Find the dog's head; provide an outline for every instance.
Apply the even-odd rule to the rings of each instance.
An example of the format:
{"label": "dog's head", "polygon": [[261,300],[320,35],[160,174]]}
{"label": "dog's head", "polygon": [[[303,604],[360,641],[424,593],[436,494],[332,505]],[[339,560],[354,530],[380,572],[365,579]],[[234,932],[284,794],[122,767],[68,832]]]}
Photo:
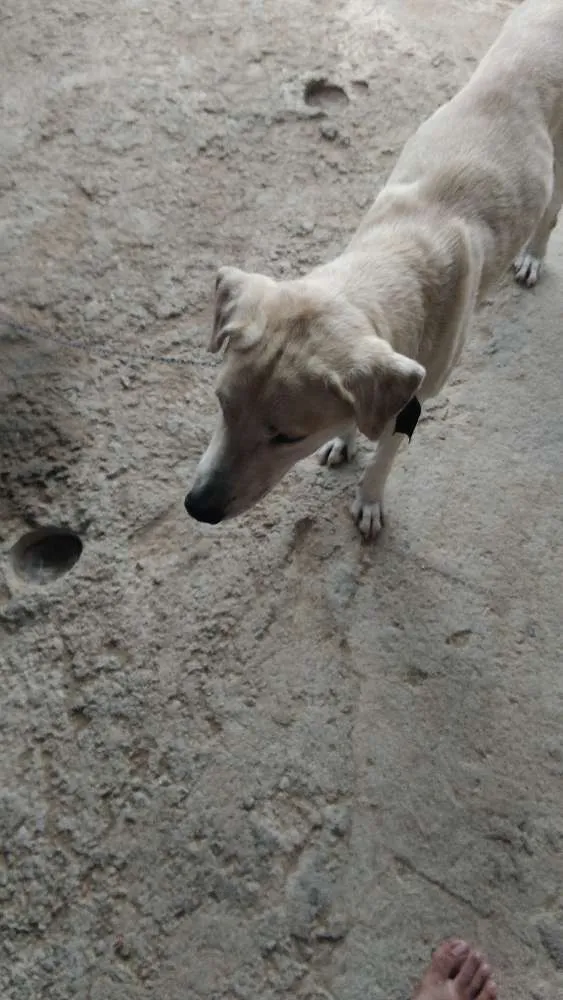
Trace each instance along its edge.
{"label": "dog's head", "polygon": [[366,314],[314,277],[278,283],[267,277],[226,267],[217,272],[215,314],[210,350],[215,353],[226,344],[224,361],[216,389],[221,411],[213,437],[196,470],[195,481],[185,501],[187,511],[198,520],[215,523],[243,512],[262,498],[297,461],[307,456],[353,421],[371,440],[377,440],[386,424],[404,407],[416,391],[426,373],[420,364],[394,351],[375,331]]}

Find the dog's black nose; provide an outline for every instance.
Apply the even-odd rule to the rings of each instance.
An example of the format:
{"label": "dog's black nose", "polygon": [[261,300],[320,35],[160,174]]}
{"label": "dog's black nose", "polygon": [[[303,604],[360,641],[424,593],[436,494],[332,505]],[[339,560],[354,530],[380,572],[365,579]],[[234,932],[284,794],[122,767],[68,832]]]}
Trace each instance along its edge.
{"label": "dog's black nose", "polygon": [[224,510],[206,494],[206,491],[196,491],[192,490],[187,495],[185,499],[185,508],[188,514],[195,519],[201,522],[212,524],[217,524],[224,518]]}

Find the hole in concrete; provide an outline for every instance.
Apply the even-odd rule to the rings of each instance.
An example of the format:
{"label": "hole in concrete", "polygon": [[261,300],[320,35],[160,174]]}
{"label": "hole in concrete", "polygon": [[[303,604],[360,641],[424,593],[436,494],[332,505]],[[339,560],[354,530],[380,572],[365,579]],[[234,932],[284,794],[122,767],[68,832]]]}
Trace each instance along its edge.
{"label": "hole in concrete", "polygon": [[83,547],[79,535],[68,529],[53,527],[47,527],[34,530],[25,534],[16,542],[11,551],[11,559],[14,570],[21,577],[36,584],[48,584],[68,572],[77,562],[81,555]]}
{"label": "hole in concrete", "polygon": [[306,104],[323,108],[327,108],[346,105],[350,101],[344,90],[344,89],[323,79],[313,79],[308,82],[305,87],[304,98]]}
{"label": "hole in concrete", "polygon": [[353,81],[352,84],[353,91],[359,96],[363,96],[367,94],[369,90],[369,83],[365,80],[359,79]]}

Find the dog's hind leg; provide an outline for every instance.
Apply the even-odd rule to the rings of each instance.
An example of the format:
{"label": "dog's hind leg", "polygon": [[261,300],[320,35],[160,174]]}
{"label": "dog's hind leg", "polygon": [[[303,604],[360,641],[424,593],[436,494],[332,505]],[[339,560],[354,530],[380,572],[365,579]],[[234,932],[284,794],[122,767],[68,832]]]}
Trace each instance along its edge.
{"label": "dog's hind leg", "polygon": [[[563,166],[561,160],[556,158],[554,162],[554,181],[552,198],[532,237],[516,258],[513,264],[516,282],[527,287],[533,287],[539,279],[549,239],[552,231],[557,223],[559,211],[563,202]],[[563,150],[561,142],[558,151]]]}

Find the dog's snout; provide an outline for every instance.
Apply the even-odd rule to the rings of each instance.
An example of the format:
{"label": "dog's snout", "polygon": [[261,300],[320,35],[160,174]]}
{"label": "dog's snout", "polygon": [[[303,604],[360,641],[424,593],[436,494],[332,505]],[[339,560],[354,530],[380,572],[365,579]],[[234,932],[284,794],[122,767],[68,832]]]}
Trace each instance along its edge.
{"label": "dog's snout", "polygon": [[187,495],[185,499],[185,508],[188,514],[195,519],[201,522],[212,524],[217,524],[225,517],[225,503],[219,497],[215,491],[207,488],[199,489],[194,487]]}

